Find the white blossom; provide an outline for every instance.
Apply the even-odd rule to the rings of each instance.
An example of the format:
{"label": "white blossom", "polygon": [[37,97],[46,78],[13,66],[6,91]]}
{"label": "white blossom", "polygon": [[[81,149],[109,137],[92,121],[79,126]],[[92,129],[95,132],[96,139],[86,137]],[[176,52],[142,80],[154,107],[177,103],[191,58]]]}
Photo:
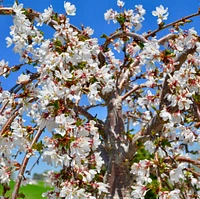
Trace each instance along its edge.
{"label": "white blossom", "polygon": [[64,2],[64,7],[67,14],[68,15],[73,16],[76,14],[75,11],[76,13],[76,9],[75,5],[71,5],[71,3],[69,2]]}
{"label": "white blossom", "polygon": [[41,14],[41,19],[42,21],[47,23],[48,24],[51,20],[52,15],[53,13],[53,9],[51,5],[50,7],[47,8],[49,9],[44,9],[44,13]]}
{"label": "white blossom", "polygon": [[107,11],[104,15],[105,20],[108,21],[109,24],[110,20],[113,20],[114,23],[118,23],[117,22],[116,18],[118,13],[112,9],[111,9],[107,10]]}
{"label": "white blossom", "polygon": [[27,83],[30,79],[30,75],[21,74],[18,78],[17,82],[18,84],[22,84]]}
{"label": "white blossom", "polygon": [[151,154],[155,152],[155,148],[156,148],[152,141],[149,140],[144,143],[145,147],[146,150]]}
{"label": "white blossom", "polygon": [[158,18],[157,23],[160,24],[162,24],[160,23],[164,20],[168,20],[167,19],[169,13],[167,12],[168,10],[168,8],[164,9],[165,8],[161,5],[158,7],[156,7],[156,11],[152,11],[152,15],[155,16],[159,17]]}
{"label": "white blossom", "polygon": [[183,172],[183,168],[185,167],[185,163],[180,163],[177,168],[170,171],[170,179],[171,181],[176,183],[179,182],[180,179],[185,179]]}
{"label": "white blossom", "polygon": [[117,0],[117,5],[121,8],[124,6],[125,2],[120,0]]}

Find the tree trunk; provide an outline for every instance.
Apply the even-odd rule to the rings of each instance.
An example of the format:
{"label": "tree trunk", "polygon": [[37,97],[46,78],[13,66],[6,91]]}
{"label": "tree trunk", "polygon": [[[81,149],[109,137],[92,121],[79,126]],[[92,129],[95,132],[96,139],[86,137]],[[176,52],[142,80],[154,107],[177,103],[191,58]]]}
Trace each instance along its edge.
{"label": "tree trunk", "polygon": [[109,194],[106,198],[113,199],[121,199],[130,198],[130,187],[132,183],[130,172],[130,164],[127,158],[128,154],[128,150],[129,142],[126,137],[123,117],[122,110],[122,103],[119,96],[115,92],[108,101],[107,108],[106,128],[107,129],[106,136],[107,134],[105,145],[107,156],[106,166],[107,170],[106,177],[105,181],[109,184]]}
{"label": "tree trunk", "polygon": [[132,180],[130,176],[130,174],[129,165],[125,164],[116,164],[113,160],[112,165],[111,173],[109,175],[108,183],[109,183],[110,188],[109,193],[110,191],[110,195],[107,197],[110,199],[121,199],[130,198],[130,188]]}

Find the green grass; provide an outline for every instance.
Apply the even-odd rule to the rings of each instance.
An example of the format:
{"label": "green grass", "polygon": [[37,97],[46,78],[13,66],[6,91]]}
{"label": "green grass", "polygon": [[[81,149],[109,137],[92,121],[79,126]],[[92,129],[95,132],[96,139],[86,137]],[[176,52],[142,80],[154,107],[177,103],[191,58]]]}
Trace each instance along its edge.
{"label": "green grass", "polygon": [[[23,193],[25,196],[25,198],[23,199],[44,199],[41,195],[48,190],[50,190],[50,188],[49,187],[45,187],[43,182],[38,182],[37,184],[22,186],[20,189],[19,193]],[[12,193],[12,191],[14,187],[14,183],[12,180],[10,183],[11,190],[6,193],[6,197],[10,196]],[[2,185],[0,185],[0,195],[2,195],[3,191]]]}

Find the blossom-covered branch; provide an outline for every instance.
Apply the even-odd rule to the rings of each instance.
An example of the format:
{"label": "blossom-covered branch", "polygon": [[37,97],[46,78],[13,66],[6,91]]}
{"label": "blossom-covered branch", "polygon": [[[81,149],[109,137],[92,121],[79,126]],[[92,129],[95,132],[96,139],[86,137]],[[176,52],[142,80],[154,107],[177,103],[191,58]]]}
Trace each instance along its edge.
{"label": "blossom-covered branch", "polygon": [[[106,21],[118,24],[118,29],[108,36],[104,34],[100,37],[105,39],[104,43],[100,45],[98,39],[93,36],[94,29],[82,25],[80,29],[70,23],[70,18],[76,15],[76,6],[68,2],[64,2],[64,14],[55,13],[52,5],[40,13],[29,8],[25,9],[22,4],[15,3],[11,8],[0,7],[0,15],[13,15],[13,24],[10,28],[10,36],[6,38],[7,47],[12,46],[14,52],[19,54],[20,63],[10,67],[8,61],[0,60],[0,75],[8,81],[12,80],[12,76],[17,75],[16,81],[11,84],[7,85],[8,89],[0,86],[0,184],[9,185],[12,173],[18,171],[14,190],[10,198],[16,199],[21,185],[29,183],[25,171],[29,160],[34,156],[38,157],[37,162],[41,163],[39,159],[47,164],[60,169],[60,171],[47,171],[44,181],[52,188],[41,195],[49,199],[58,198],[107,199],[118,198],[142,199],[152,197],[162,199],[188,199],[198,198],[200,188],[198,170],[200,164],[196,156],[200,153],[196,147],[200,142],[199,122],[200,118],[200,77],[199,73],[200,57],[200,45],[198,32],[193,28],[185,31],[184,26],[190,18],[198,16],[199,12],[165,25],[163,21],[167,20],[170,10],[160,4],[151,14],[156,17],[159,28],[154,31],[140,34],[146,11],[142,5],[136,5],[134,9],[126,9],[124,1],[117,0],[118,10],[108,9],[104,15]],[[41,27],[45,24],[51,26],[54,32],[51,38],[47,38]],[[158,32],[171,26],[169,34],[156,36]],[[18,158],[19,154],[24,156],[22,161]],[[3,199],[7,191],[4,187]]]}

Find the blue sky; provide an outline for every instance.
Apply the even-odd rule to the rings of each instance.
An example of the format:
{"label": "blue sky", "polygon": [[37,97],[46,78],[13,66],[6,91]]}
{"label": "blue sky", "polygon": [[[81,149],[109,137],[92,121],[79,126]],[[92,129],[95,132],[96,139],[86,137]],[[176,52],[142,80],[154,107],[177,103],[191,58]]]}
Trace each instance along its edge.
{"label": "blue sky", "polygon": [[[116,4],[117,0],[71,0],[70,2],[76,5],[77,9],[76,16],[70,18],[71,23],[80,28],[82,23],[85,26],[89,26],[95,30],[94,37],[100,38],[100,36],[104,33],[108,35],[116,30],[115,29],[119,27],[111,22],[110,25],[104,20],[104,15],[105,11],[111,8],[119,10]],[[169,9],[169,15],[167,23],[180,18],[184,16],[192,13],[197,12],[200,0],[193,0],[188,3],[188,0],[130,0],[125,0],[125,8],[133,8],[137,4],[142,4],[146,11],[145,20],[143,23],[143,27],[140,31],[144,32],[149,30],[153,30],[157,28],[156,17],[153,17],[151,13],[155,8],[161,4]],[[10,63],[10,66],[14,64],[19,63],[19,55],[12,53],[12,47],[6,49],[6,44],[5,39],[9,34],[9,27],[12,23],[12,16],[0,16],[1,31],[0,32],[0,60],[4,59]],[[42,12],[46,8],[51,5],[53,6],[55,12],[64,13],[64,7],[63,9],[64,0],[19,0],[20,3],[23,3],[25,8],[32,8],[37,11]],[[188,26],[192,27],[196,27],[198,32],[200,31],[199,23],[200,21],[200,17],[196,17],[193,23]],[[45,27],[45,33],[46,37],[51,36],[53,32],[49,27]],[[3,7],[10,6],[15,2],[12,0],[4,0]],[[0,77],[0,81],[2,81],[3,87],[9,89],[10,83],[8,86],[7,81],[2,80],[2,77]],[[102,43],[105,39],[99,39],[99,42]],[[13,75],[11,80],[16,81],[16,79]],[[168,30],[164,31],[168,33]]]}
{"label": "blue sky", "polygon": [[[109,25],[104,19],[104,15],[105,11],[112,7],[114,9],[118,9],[116,4],[117,0],[71,0],[71,3],[75,4],[77,8],[77,13],[75,17],[71,17],[71,22],[80,28],[81,23],[85,26],[89,26],[95,30],[94,37],[98,38],[104,33],[109,34],[115,30],[118,27],[112,23]],[[156,18],[152,16],[151,12],[155,9],[155,7],[161,4],[165,7],[169,7],[169,12],[168,23],[174,20],[189,14],[197,11],[199,6],[200,0],[193,0],[188,2],[188,0],[131,0],[125,0],[125,8],[133,8],[137,4],[142,4],[146,10],[145,21],[144,20],[142,31],[154,30],[157,26],[156,22]],[[3,59],[9,61],[10,65],[16,64],[19,60],[19,56],[12,53],[12,47],[6,48],[5,38],[9,35],[9,27],[12,23],[12,16],[0,16],[1,31],[0,32],[0,46],[1,44],[0,53],[0,60]],[[63,2],[65,1],[61,0],[19,0],[20,3],[23,3],[25,8],[32,8],[37,11],[41,12],[50,5],[52,5],[55,11],[59,13],[64,13]],[[200,17],[196,17],[193,24],[189,25],[196,27],[200,30],[199,23]],[[10,6],[13,4],[14,0],[4,0],[3,6]],[[9,89],[10,84],[8,85],[0,76],[0,80],[5,88]],[[47,37],[52,35],[52,31],[46,27],[45,33]],[[16,77],[12,76],[13,81],[16,81]],[[105,40],[100,39],[100,44]]]}
{"label": "blue sky", "polygon": [[[104,19],[104,15],[105,11],[111,8],[120,10],[116,5],[117,0],[71,0],[70,2],[76,5],[77,9],[76,16],[70,18],[71,23],[79,27],[83,24],[85,26],[89,26],[95,30],[94,37],[98,38],[104,33],[108,35],[118,27],[112,23],[108,24]],[[169,15],[167,23],[192,13],[197,12],[199,6],[200,0],[190,0],[192,1],[184,0],[125,0],[125,8],[133,8],[137,4],[142,4],[146,11],[145,20],[143,24],[142,32],[153,30],[157,28],[156,18],[152,16],[151,12],[156,9],[154,8],[161,4],[169,9]],[[9,34],[9,26],[12,25],[12,16],[0,16],[1,31],[0,32],[0,60],[4,59],[9,62],[11,66],[19,63],[19,55],[12,53],[12,47],[6,49],[6,44],[5,39]],[[31,8],[37,11],[42,12],[46,8],[51,5],[53,6],[55,12],[64,13],[64,7],[63,9],[64,0],[19,0],[19,3],[23,3],[25,8]],[[0,81],[2,82],[3,88],[9,89],[11,85],[14,85],[17,77],[13,76],[7,80],[5,80],[0,76]],[[193,23],[189,25],[189,28],[194,26],[197,31],[200,32],[200,17],[196,17]],[[42,172],[48,168],[42,164],[42,165],[36,168],[33,172]],[[49,27],[45,27],[45,33],[46,37],[51,36],[53,32]],[[13,0],[4,0],[3,6],[5,7],[13,5]],[[101,39],[100,38],[100,44],[105,40]]]}

